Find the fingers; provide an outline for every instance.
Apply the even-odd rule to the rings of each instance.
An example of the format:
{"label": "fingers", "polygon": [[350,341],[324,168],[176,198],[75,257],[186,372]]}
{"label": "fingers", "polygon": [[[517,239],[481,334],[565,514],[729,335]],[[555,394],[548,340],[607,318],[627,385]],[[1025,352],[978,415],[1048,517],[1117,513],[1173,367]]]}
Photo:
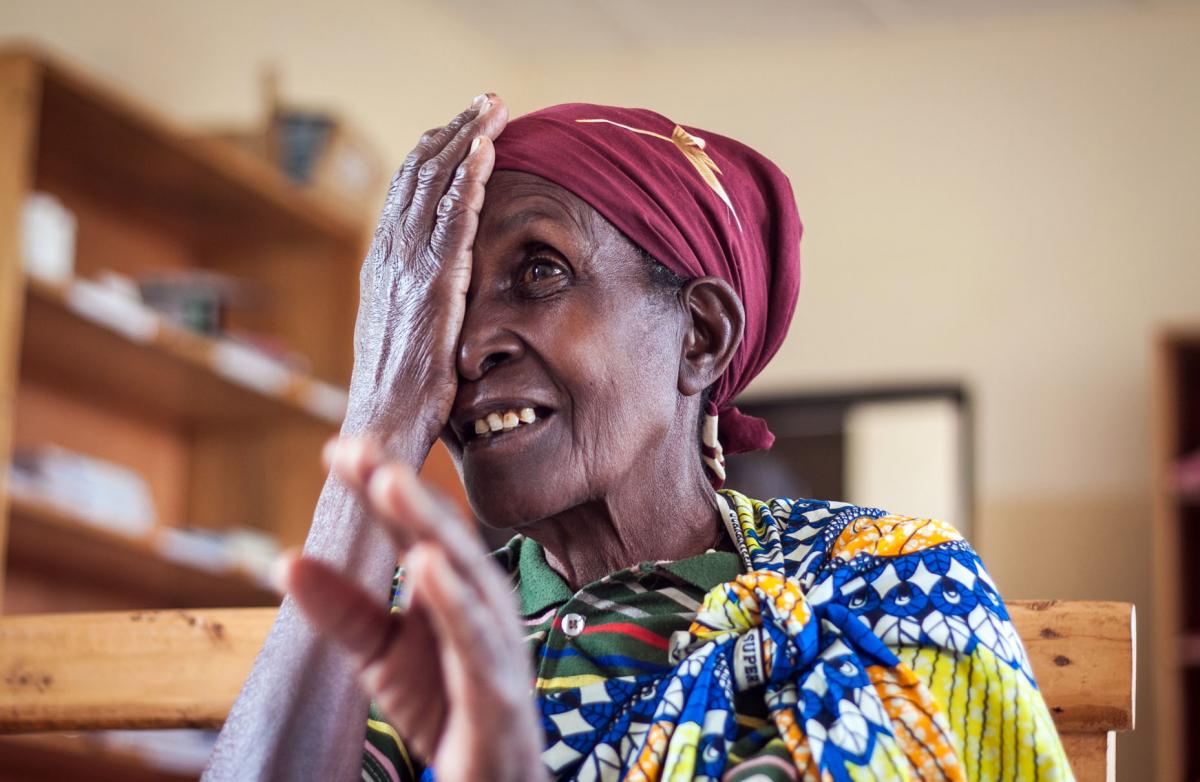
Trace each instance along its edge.
{"label": "fingers", "polygon": [[[340,437],[335,435],[327,441],[322,451],[322,462],[328,470],[349,488],[366,498],[368,508],[377,517],[387,512],[369,500],[368,488],[376,472],[388,464],[386,455],[382,446],[378,441],[365,437]],[[384,518],[384,527],[395,546],[403,553],[413,544],[413,536],[404,526],[393,523]],[[412,472],[407,466],[402,466],[405,471]],[[391,468],[396,469],[398,465],[393,463]]]}
{"label": "fingers", "polygon": [[[432,753],[445,718],[444,701],[436,696],[439,681],[442,677],[437,659],[430,659],[430,650],[437,648],[438,643],[426,614],[418,605],[402,616],[386,610],[355,583],[318,560],[294,556],[285,563],[280,584],[291,596],[320,637],[331,638],[344,649],[364,691],[369,694],[415,749],[423,753]],[[424,666],[419,673],[413,666]]]}
{"label": "fingers", "polygon": [[325,443],[322,452],[322,460],[327,470],[331,471],[344,483],[351,488],[360,491],[364,490],[374,470],[384,462],[385,455],[382,446],[372,439],[356,437],[342,438],[335,436]]}
{"label": "fingers", "polygon": [[440,201],[447,192],[451,183],[476,137],[481,136],[493,141],[499,135],[507,123],[508,117],[507,107],[501,99],[493,95],[488,95],[489,103],[483,106],[476,117],[466,122],[454,136],[448,140],[442,149],[423,163],[417,171],[417,181],[408,210],[405,215],[403,229],[410,238],[428,235],[434,228]]}
{"label": "fingers", "polygon": [[316,559],[293,555],[284,565],[282,585],[300,607],[318,633],[336,639],[353,656],[360,671],[378,657],[388,644],[389,637],[396,629],[401,619],[382,606],[377,596],[370,595],[360,586],[329,566]]}
{"label": "fingers", "polygon": [[495,609],[479,600],[476,590],[450,561],[447,550],[434,546],[422,546],[415,551],[410,566],[415,580],[420,584],[423,603],[443,650],[443,668],[447,674],[455,673],[464,678],[464,682],[446,682],[451,686],[461,684],[470,697],[494,701],[497,695],[511,700],[510,706],[516,706],[527,696],[528,678],[522,671],[526,652],[518,637],[514,645],[512,634],[497,631],[502,627],[515,623],[515,615],[501,616]]}
{"label": "fingers", "polygon": [[475,533],[461,518],[455,509],[439,501],[421,485],[414,471],[402,463],[393,462],[381,466],[372,473],[365,490],[370,507],[397,541],[427,543],[449,552],[455,566],[467,572],[479,569],[487,563],[486,554]]}
{"label": "fingers", "polygon": [[[488,558],[473,529],[454,510],[423,488],[412,469],[401,462],[385,462],[370,440],[348,439],[327,444],[323,453],[332,470],[363,493],[371,512],[395,537],[410,545],[405,561],[405,583],[413,604],[403,618],[389,613],[356,584],[317,560],[294,559],[285,578],[290,593],[318,631],[332,636],[348,650],[358,668],[360,683],[427,755],[436,752],[439,768],[448,768],[442,747],[451,746],[469,762],[464,768],[474,770],[498,741],[523,764],[536,763],[542,739],[528,694],[532,674],[508,580]],[[481,778],[473,771],[463,778]]]}
{"label": "fingers", "polygon": [[386,461],[379,444],[364,438],[333,439],[325,445],[323,456],[335,475],[351,488],[363,494],[369,509],[400,551],[405,552],[422,543],[444,550],[452,566],[485,604],[497,610],[513,611],[509,594],[511,586],[499,569],[491,562],[476,532],[462,518],[456,508],[436,497],[421,484],[414,470],[402,462]]}
{"label": "fingers", "polygon": [[[527,650],[517,631],[516,616],[511,606],[499,611],[483,603],[447,557],[447,550],[423,545],[414,551],[411,566],[421,586],[421,598],[435,638],[447,705],[446,731],[433,760],[441,775],[459,779],[499,778],[541,779],[543,738],[529,693],[532,677]],[[503,753],[498,756],[494,748],[503,747]]]}
{"label": "fingers", "polygon": [[393,228],[410,204],[418,172],[424,163],[443,149],[446,144],[468,121],[477,117],[488,96],[480,93],[473,101],[470,107],[457,115],[444,126],[426,131],[394,175],[390,185],[380,222],[381,228]]}
{"label": "fingers", "polygon": [[[458,168],[448,190],[438,204],[436,221],[430,239],[430,246],[436,256],[445,259],[464,259],[470,257],[484,200],[486,183],[493,169],[495,158],[491,140],[481,134],[474,139],[468,156]],[[469,284],[470,264],[463,264],[464,278],[460,282],[464,293]]]}
{"label": "fingers", "polygon": [[388,460],[382,447],[377,441],[364,437],[335,437],[327,441],[322,451],[322,459],[326,467],[349,488],[363,495],[368,508],[388,532],[396,546],[406,552],[416,541],[423,540],[455,550],[455,561],[465,567],[474,568],[487,556],[475,533],[462,519],[456,509],[439,500],[420,484],[415,471],[407,464]]}

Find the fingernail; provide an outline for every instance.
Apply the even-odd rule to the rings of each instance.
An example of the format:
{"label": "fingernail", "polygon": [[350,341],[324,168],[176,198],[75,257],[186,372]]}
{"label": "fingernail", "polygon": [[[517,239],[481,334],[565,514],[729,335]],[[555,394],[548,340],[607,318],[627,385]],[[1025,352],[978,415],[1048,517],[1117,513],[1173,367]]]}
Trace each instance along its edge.
{"label": "fingernail", "polygon": [[294,550],[289,549],[277,555],[270,567],[268,574],[268,580],[270,585],[278,594],[282,595],[286,594],[286,574],[291,561],[297,555]]}
{"label": "fingernail", "polygon": [[412,606],[414,585],[411,582],[401,583],[401,588],[396,596],[396,600],[393,607],[396,612],[403,614],[408,612]]}
{"label": "fingernail", "polygon": [[378,465],[379,456],[377,446],[373,441],[358,437],[350,437],[341,439],[334,450],[334,468],[344,482],[357,487],[365,484]]}
{"label": "fingernail", "polygon": [[413,590],[417,585],[420,576],[425,567],[429,545],[422,543],[416,543],[406,554],[401,564],[405,574],[407,592],[410,598]]}
{"label": "fingernail", "polygon": [[403,465],[395,464],[386,466],[374,472],[368,480],[365,488],[368,496],[376,505],[387,506],[392,502],[395,496],[405,494],[410,488],[410,477]]}
{"label": "fingernail", "polygon": [[421,483],[415,471],[408,465],[401,463],[394,463],[390,468],[381,470],[372,475],[367,487],[367,493],[372,502],[386,513],[400,509],[403,513],[405,525],[421,538],[431,533],[430,526],[436,516],[437,508],[432,498]]}
{"label": "fingernail", "polygon": [[331,468],[334,456],[341,438],[336,435],[326,441],[322,449],[321,457],[324,465],[327,469]]}
{"label": "fingernail", "polygon": [[470,107],[482,111],[484,106],[489,102],[489,99],[487,93],[481,93],[474,98]]}
{"label": "fingernail", "polygon": [[482,141],[482,136],[476,136],[471,143],[469,151],[469,154],[474,154],[481,145]]}

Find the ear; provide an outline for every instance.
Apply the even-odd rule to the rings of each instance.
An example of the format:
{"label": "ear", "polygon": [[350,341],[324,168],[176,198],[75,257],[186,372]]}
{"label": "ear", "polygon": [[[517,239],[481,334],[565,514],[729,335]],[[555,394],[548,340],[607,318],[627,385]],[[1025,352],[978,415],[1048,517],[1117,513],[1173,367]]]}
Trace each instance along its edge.
{"label": "ear", "polygon": [[710,275],[689,281],[681,291],[680,298],[686,317],[678,383],[678,389],[685,397],[698,394],[717,380],[726,369],[743,338],[745,319],[744,308],[735,291],[725,280]]}

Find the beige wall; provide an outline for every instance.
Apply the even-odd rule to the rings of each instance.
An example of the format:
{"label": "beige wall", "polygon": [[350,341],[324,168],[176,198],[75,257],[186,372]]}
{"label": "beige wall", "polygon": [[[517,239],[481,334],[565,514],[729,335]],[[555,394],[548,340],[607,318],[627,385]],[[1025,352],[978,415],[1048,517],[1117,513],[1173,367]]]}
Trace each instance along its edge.
{"label": "beige wall", "polygon": [[574,46],[549,31],[544,42],[489,38],[486,14],[445,16],[430,4],[267,2],[244,4],[115,2],[74,4],[5,0],[0,34],[33,34],[182,118],[206,123],[252,119],[258,110],[255,69],[268,58],[283,66],[286,90],[297,98],[342,108],[397,162],[418,132],[447,118],[481,89],[499,90],[519,112],[566,99],[653,106],[679,120],[741,138],[774,157],[791,176],[806,225],[804,286],[796,325],[779,358],[754,387],[757,392],[868,382],[958,378],[970,384],[978,405],[978,546],[1009,597],[1114,598],[1138,602],[1142,667],[1138,733],[1121,741],[1123,779],[1144,778],[1153,723],[1149,649],[1148,344],[1156,325],[1168,320],[1200,320],[1200,78],[1200,10],[1137,5],[939,25],[927,23],[822,36],[775,30],[753,40],[721,42],[717,33],[690,43],[606,51]]}

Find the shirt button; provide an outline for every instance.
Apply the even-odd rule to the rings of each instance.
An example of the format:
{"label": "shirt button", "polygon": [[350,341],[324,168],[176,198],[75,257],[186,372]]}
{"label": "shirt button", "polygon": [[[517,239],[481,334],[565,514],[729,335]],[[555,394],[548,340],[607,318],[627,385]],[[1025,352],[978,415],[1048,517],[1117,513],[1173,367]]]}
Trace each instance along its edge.
{"label": "shirt button", "polygon": [[585,626],[585,620],[583,616],[577,613],[569,613],[563,616],[561,624],[562,630],[565,635],[569,637],[575,637],[581,634]]}

